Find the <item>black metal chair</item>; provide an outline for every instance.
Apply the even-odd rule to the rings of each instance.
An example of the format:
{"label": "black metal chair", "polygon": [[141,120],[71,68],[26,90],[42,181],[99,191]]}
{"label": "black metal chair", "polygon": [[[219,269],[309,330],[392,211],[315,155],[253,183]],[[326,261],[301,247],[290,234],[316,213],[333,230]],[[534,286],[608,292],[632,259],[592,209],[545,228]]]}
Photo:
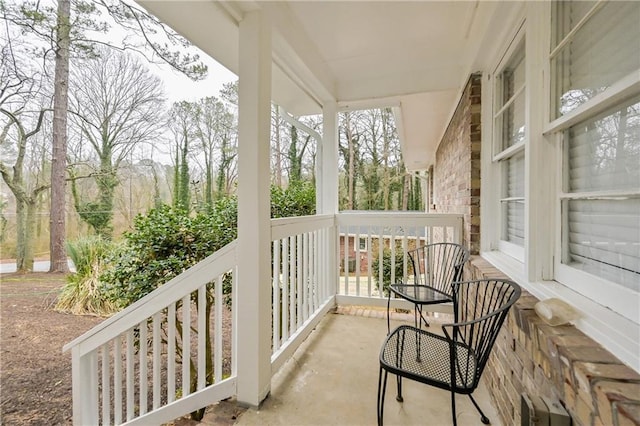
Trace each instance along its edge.
{"label": "black metal chair", "polygon": [[377,409],[378,425],[382,425],[383,419],[384,402],[388,372],[397,376],[397,401],[402,402],[402,377],[450,391],[453,422],[456,426],[455,393],[467,394],[480,414],[483,424],[489,424],[489,420],[484,414],[472,396],[473,392],[477,387],[495,341],[510,308],[520,296],[521,290],[517,284],[507,280],[479,280],[453,283],[452,288],[454,323],[442,324],[443,336],[409,325],[401,325],[391,332],[385,340],[380,353],[380,362]]}
{"label": "black metal chair", "polygon": [[453,282],[462,280],[463,268],[469,257],[469,252],[464,246],[453,243],[433,243],[416,248],[407,252],[410,260],[414,276],[413,284],[405,283],[389,285],[388,304],[389,309],[391,294],[407,300],[414,304],[414,318],[416,327],[421,327],[423,323],[427,326],[429,325],[422,312],[423,306],[452,302],[452,290],[451,286]]}

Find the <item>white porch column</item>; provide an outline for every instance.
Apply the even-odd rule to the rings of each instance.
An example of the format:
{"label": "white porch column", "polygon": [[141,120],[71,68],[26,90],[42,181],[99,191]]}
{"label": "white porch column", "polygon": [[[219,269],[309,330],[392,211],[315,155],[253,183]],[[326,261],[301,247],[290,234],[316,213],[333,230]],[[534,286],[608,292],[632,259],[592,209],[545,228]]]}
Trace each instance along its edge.
{"label": "white porch column", "polygon": [[272,56],[271,47],[271,28],[268,20],[261,11],[254,11],[246,14],[240,23],[239,70],[239,124],[238,163],[238,249],[240,265],[238,271],[235,327],[237,327],[237,401],[241,404],[257,408],[270,391],[271,367],[271,340],[270,201],[270,116]]}
{"label": "white porch column", "polygon": [[[338,210],[338,139],[337,106],[336,101],[324,102],[323,111],[323,138],[318,156],[320,166],[318,172],[316,192],[317,214],[336,214]],[[331,294],[336,294],[339,279],[338,260],[340,250],[335,226],[329,236],[329,240],[327,245],[328,253],[326,257],[327,283],[327,291]]]}
{"label": "white porch column", "polygon": [[320,155],[320,165],[317,192],[317,210],[318,214],[334,214],[338,212],[338,136],[337,113],[337,106],[336,102],[326,102],[323,107],[323,137]]}

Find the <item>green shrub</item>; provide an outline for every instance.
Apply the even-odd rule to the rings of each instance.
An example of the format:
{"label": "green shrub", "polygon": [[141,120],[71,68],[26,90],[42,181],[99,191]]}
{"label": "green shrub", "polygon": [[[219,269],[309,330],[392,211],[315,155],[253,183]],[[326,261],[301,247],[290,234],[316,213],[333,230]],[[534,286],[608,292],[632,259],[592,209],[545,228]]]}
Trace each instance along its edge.
{"label": "green shrub", "polygon": [[[380,267],[382,267],[382,276],[383,292],[385,296],[388,295],[388,290],[392,277],[392,254],[390,249],[386,248],[383,250],[382,263],[377,255],[372,263],[372,266],[374,275],[373,277],[376,284],[376,288],[380,291],[380,284],[379,280],[380,274]],[[402,250],[396,247],[395,256],[395,262],[393,266],[395,272],[394,277],[396,283],[402,282],[404,278],[403,273],[403,264],[404,254]],[[407,268],[407,273],[411,273],[411,265],[409,261]]]}
{"label": "green shrub", "polygon": [[106,259],[109,253],[115,249],[115,244],[98,236],[89,236],[67,243],[67,252],[75,266],[76,272],[68,276],[66,284],[58,297],[55,309],[61,312],[75,314],[87,314],[103,316],[111,315],[117,311],[117,306],[108,297],[105,287],[99,278],[106,267]]}
{"label": "green shrub", "polygon": [[313,215],[316,211],[315,207],[316,199],[315,188],[312,182],[304,181],[298,181],[293,183],[285,189],[275,186],[271,186],[271,217],[274,218],[302,216],[307,215]]}
{"label": "green shrub", "polygon": [[[237,204],[234,198],[222,198],[215,203],[211,212],[203,212],[191,217],[185,209],[164,205],[136,217],[133,230],[125,234],[125,243],[121,250],[114,254],[111,261],[112,267],[101,277],[108,285],[110,298],[122,308],[131,304],[235,239],[237,235]],[[230,295],[230,284],[222,292]]]}

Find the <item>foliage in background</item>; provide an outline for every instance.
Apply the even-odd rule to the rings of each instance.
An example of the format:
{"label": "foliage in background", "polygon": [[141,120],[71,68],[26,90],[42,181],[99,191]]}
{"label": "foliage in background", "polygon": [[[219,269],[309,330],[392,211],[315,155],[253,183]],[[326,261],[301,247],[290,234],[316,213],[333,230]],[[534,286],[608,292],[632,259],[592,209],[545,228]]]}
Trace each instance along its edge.
{"label": "foliage in background", "polygon": [[[400,249],[396,247],[394,265],[392,265],[392,254],[390,248],[385,248],[383,251],[382,262],[380,261],[380,257],[376,256],[372,263],[374,274],[373,276],[376,284],[376,288],[380,291],[379,272],[382,267],[382,280],[383,288],[382,290],[385,296],[388,294],[392,278],[392,269],[394,272],[394,282],[397,283],[404,281],[403,268],[404,252]],[[407,274],[412,273],[412,269],[409,261],[407,267]]]}
{"label": "foliage in background", "polygon": [[89,315],[108,316],[118,311],[116,304],[107,297],[104,286],[98,278],[106,268],[106,257],[116,248],[115,244],[98,236],[88,236],[72,242],[67,242],[67,252],[76,268],[76,272],[68,275],[66,284],[59,295],[55,309],[60,312],[82,315],[91,314]]}
{"label": "foliage in background", "polygon": [[108,285],[110,297],[121,309],[131,304],[235,239],[237,234],[237,203],[235,198],[227,197],[216,201],[210,214],[204,213],[189,215],[185,209],[164,205],[135,218],[133,230],[125,234],[125,243],[121,250],[113,256],[111,269],[102,276],[102,280]]}
{"label": "foliage in background", "polygon": [[[206,210],[190,215],[185,209],[166,205],[150,210],[147,214],[137,216],[134,222],[133,230],[124,234],[125,243],[119,251],[112,256],[111,267],[101,278],[108,286],[110,297],[119,307],[123,308],[136,301],[198,262],[237,238],[237,199],[233,196],[225,196],[215,201],[211,210]],[[289,217],[315,214],[315,189],[310,182],[301,182],[286,189],[271,187],[271,217]],[[223,294],[230,294],[230,286],[224,286]]]}
{"label": "foliage in background", "polygon": [[285,189],[273,185],[271,188],[271,217],[273,218],[302,216],[307,215],[314,215],[316,212],[315,206],[316,200],[315,188],[312,182],[306,181],[297,181]]}

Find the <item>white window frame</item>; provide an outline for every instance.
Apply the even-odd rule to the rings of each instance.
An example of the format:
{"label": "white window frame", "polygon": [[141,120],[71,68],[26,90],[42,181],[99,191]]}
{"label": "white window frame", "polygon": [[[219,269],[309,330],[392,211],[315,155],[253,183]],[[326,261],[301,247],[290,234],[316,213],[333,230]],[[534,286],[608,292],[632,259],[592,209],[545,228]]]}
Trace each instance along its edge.
{"label": "white window frame", "polygon": [[366,236],[361,236],[359,237],[358,246],[358,251],[363,252],[369,251],[368,250],[368,237]]}
{"label": "white window frame", "polygon": [[[605,91],[590,99],[577,108],[549,122],[545,132],[557,146],[557,175],[556,182],[555,213],[556,223],[554,263],[555,275],[556,280],[571,289],[593,300],[632,321],[640,323],[638,308],[640,301],[640,294],[632,290],[597,276],[563,263],[563,232],[562,201],[576,199],[584,199],[584,194],[564,192],[562,175],[566,167],[563,146],[564,131],[583,121],[594,117],[604,111],[621,104],[627,99],[640,95],[640,72],[635,71],[618,81]],[[603,1],[595,5],[583,21],[593,16],[603,5]],[[554,93],[550,90],[549,97],[550,106],[558,100],[553,99]],[[549,55],[549,63],[559,49],[555,48]],[[610,191],[610,195],[619,195],[629,191]],[[553,75],[549,74],[550,84],[553,85]],[[631,194],[636,196],[640,194]]]}
{"label": "white window frame", "polygon": [[[563,263],[563,234],[562,200],[584,199],[584,194],[564,193],[562,186],[562,177],[564,157],[563,152],[563,132],[576,123],[593,117],[596,111],[604,110],[603,106],[592,105],[593,99],[584,104],[584,108],[566,114],[562,123],[551,122],[549,132],[558,146],[558,174],[556,193],[556,238],[554,258],[555,278],[558,282],[612,310],[637,323],[640,322],[638,307],[640,303],[640,294],[622,286],[587,272]],[[634,76],[635,84],[627,85],[625,89],[614,93],[607,91],[602,93],[601,101],[608,105],[616,105],[615,99],[621,99],[640,94],[640,73]],[[629,191],[618,191],[609,195],[620,195]]]}
{"label": "white window frame", "polygon": [[[506,45],[511,42],[523,22],[526,31],[527,109],[525,120],[528,134],[525,173],[527,207],[525,211],[525,264],[498,250],[501,226],[497,219],[499,200],[495,190],[501,180],[499,169],[493,162],[493,77],[490,70],[483,75],[482,106],[483,142],[482,159],[481,256],[516,282],[538,299],[557,298],[568,302],[582,314],[573,324],[632,368],[640,373],[640,313],[637,308],[633,319],[607,307],[602,298],[590,298],[565,283],[569,280],[579,284],[579,277],[566,277],[557,269],[561,253],[560,234],[561,215],[556,191],[562,181],[552,170],[561,170],[562,153],[557,138],[561,137],[563,130],[581,121],[588,115],[594,115],[609,109],[634,93],[640,92],[640,75],[628,76],[613,84],[606,93],[599,94],[588,103],[550,122],[551,90],[549,47],[551,32],[551,2],[527,2],[521,15],[517,11],[502,23],[511,26],[512,30],[504,32],[500,39],[503,45],[485,53],[494,57],[493,64],[497,63],[506,50]],[[637,306],[640,300],[637,295],[626,299]]]}
{"label": "white window frame", "polygon": [[[497,205],[497,249],[513,258],[520,263],[524,263],[525,257],[525,247],[527,243],[526,234],[524,238],[524,245],[520,246],[504,239],[502,233],[505,222],[503,203],[514,200],[503,198],[503,189],[506,183],[503,172],[506,161],[521,153],[526,157],[526,144],[528,139],[527,118],[525,113],[525,136],[524,140],[505,149],[500,146],[502,142],[502,130],[495,125],[497,119],[515,100],[518,96],[523,95],[526,106],[527,100],[526,52],[524,22],[522,22],[500,60],[494,69],[493,74],[491,105],[491,129],[492,167],[496,169],[499,180],[500,193],[496,201]],[[520,54],[521,50],[525,67],[525,80],[521,86],[514,89],[514,93],[510,100],[498,108],[496,104],[496,98],[502,95],[502,88],[498,88],[498,78],[516,55]],[[522,197],[518,197],[524,204],[524,213],[526,217],[526,192]],[[526,188],[528,179],[525,171],[524,182]]]}

